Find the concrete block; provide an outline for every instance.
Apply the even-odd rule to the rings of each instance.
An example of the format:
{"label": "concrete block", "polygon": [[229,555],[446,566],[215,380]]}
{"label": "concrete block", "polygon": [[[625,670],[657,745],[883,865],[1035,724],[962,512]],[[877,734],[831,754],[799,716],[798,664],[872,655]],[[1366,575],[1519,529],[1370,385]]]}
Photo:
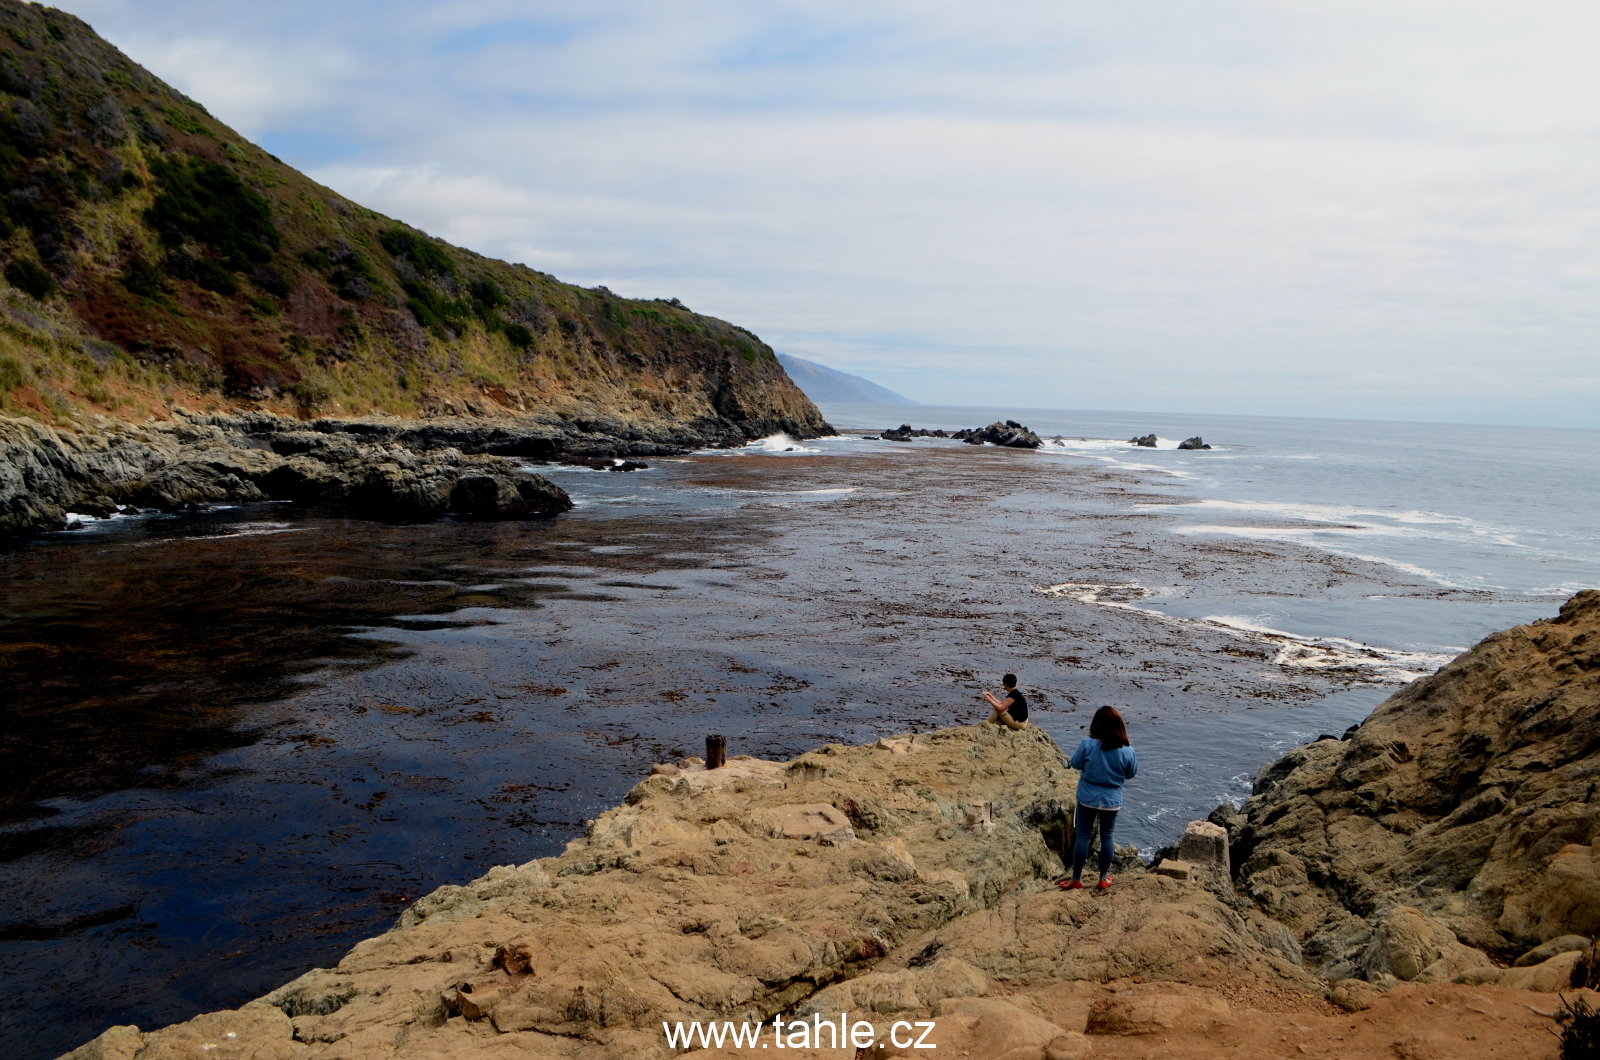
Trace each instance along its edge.
{"label": "concrete block", "polygon": [[1190,877],[1194,867],[1187,861],[1168,859],[1163,859],[1154,870],[1156,874],[1165,876],[1182,881],[1187,881]]}
{"label": "concrete block", "polygon": [[1188,824],[1179,847],[1179,857],[1197,867],[1213,867],[1219,869],[1225,874],[1230,872],[1228,835],[1225,829],[1208,821],[1193,821]]}

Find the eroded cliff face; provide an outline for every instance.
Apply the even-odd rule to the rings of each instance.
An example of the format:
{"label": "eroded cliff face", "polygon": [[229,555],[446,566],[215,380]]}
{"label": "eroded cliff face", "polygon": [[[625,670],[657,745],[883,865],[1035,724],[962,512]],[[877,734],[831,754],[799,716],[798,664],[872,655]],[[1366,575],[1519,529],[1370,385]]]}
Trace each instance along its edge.
{"label": "eroded cliff face", "polygon": [[1488,980],[1497,974],[1483,953],[1512,958],[1549,939],[1600,935],[1600,671],[1600,591],[1584,591],[1565,603],[1557,617],[1496,633],[1434,675],[1409,685],[1381,705],[1349,740],[1310,743],[1262,770],[1234,844],[1239,880],[1251,897],[1305,940],[1306,963],[1330,977]]}
{"label": "eroded cliff face", "polygon": [[0,0],[0,261],[0,412],[77,430],[92,415],[141,423],[179,406],[201,412],[260,410],[303,416],[546,418],[577,424],[631,423],[640,436],[693,438],[696,445],[788,432],[802,438],[829,432],[818,410],[788,378],[771,348],[745,328],[689,310],[674,298],[635,299],[567,284],[535,269],[482,257],[362,207],[287,166],[132,61],[71,14],[17,0]]}

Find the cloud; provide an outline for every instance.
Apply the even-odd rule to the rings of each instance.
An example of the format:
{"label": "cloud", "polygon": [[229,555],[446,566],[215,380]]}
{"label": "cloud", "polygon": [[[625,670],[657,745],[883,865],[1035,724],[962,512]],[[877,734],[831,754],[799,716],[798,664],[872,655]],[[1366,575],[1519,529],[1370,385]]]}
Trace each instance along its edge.
{"label": "cloud", "polygon": [[277,152],[355,199],[482,252],[639,296],[670,295],[750,327],[779,348],[867,375],[923,401],[997,402],[1025,387],[1037,404],[1600,425],[1592,398],[1600,212],[1591,194],[1600,151],[1600,70],[1587,54],[1600,11],[1573,4],[1186,3],[884,2],[481,2],[204,5],[185,0],[97,0],[74,7],[132,55]]}

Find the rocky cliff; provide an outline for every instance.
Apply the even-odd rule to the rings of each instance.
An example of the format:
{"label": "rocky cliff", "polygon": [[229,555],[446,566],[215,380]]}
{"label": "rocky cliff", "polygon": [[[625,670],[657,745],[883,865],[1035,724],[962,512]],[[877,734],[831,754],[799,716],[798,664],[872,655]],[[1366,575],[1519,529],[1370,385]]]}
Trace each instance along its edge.
{"label": "rocky cliff", "polygon": [[746,329],[690,311],[675,299],[627,299],[602,288],[581,289],[527,267],[483,258],[348,201],[253,145],[127,58],[71,14],[13,0],[0,2],[0,413],[75,432],[98,433],[94,417],[138,423],[166,420],[174,406],[209,414],[262,410],[299,418],[393,417],[490,420],[549,438],[569,433],[649,452],[740,441],[783,431],[805,438],[831,432],[816,408],[788,379],[771,348]]}
{"label": "rocky cliff", "polygon": [[1380,706],[1349,739],[1308,744],[1260,771],[1243,820],[1232,821],[1239,882],[1254,901],[1301,937],[1308,966],[1330,979],[1491,981],[1522,972],[1502,973],[1488,958],[1557,957],[1568,971],[1600,930],[1600,604],[1600,591],[1574,595],[1554,618],[1496,633],[1434,675],[1407,686]]}

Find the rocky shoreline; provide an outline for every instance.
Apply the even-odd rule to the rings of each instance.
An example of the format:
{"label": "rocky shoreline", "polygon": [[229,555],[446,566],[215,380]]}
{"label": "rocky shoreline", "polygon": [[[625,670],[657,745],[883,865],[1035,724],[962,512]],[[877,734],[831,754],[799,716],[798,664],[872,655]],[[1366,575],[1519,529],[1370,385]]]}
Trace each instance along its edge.
{"label": "rocky shoreline", "polygon": [[[887,1039],[895,1020],[932,1020],[939,1047],[1008,1060],[1145,1055],[1155,1039],[1173,1056],[1280,1056],[1291,1039],[1302,1056],[1556,1056],[1554,990],[1594,998],[1597,971],[1600,736],[1600,591],[1572,598],[1557,617],[1495,634],[1433,676],[1406,686],[1344,740],[1326,737],[1264,767],[1242,812],[1224,806],[1155,872],[1124,855],[1111,893],[1055,891],[1071,829],[1073,774],[1048,735],[974,726],[885,739],[866,747],[827,746],[784,763],[736,757],[715,771],[692,759],[658,769],[557,857],[498,867],[466,886],[447,886],[413,904],[390,932],[357,945],[334,969],[317,969],[255,1002],[151,1033],[117,1027],[71,1054],[76,1059],[189,1055],[276,1057],[507,1056],[629,1058],[670,1056],[663,1021],[834,1018],[871,1022],[877,1042],[864,1055],[917,1055]],[[853,1051],[803,1048],[795,1057],[851,1056]],[[763,1055],[727,1048],[701,1050],[707,1058]]]}
{"label": "rocky shoreline", "polygon": [[136,425],[100,418],[75,430],[60,430],[25,419],[0,417],[0,537],[71,529],[69,514],[103,517],[140,509],[178,511],[208,504],[275,500],[343,507],[355,516],[394,522],[427,521],[448,513],[477,520],[552,516],[573,507],[563,490],[505,458],[592,463],[604,459],[667,455],[708,447],[737,445],[784,428],[801,438],[818,434],[812,425],[789,421],[673,420],[632,421],[601,414],[569,420],[551,417],[398,419],[386,418],[301,420],[271,413],[189,414],[175,409],[171,421]]}

